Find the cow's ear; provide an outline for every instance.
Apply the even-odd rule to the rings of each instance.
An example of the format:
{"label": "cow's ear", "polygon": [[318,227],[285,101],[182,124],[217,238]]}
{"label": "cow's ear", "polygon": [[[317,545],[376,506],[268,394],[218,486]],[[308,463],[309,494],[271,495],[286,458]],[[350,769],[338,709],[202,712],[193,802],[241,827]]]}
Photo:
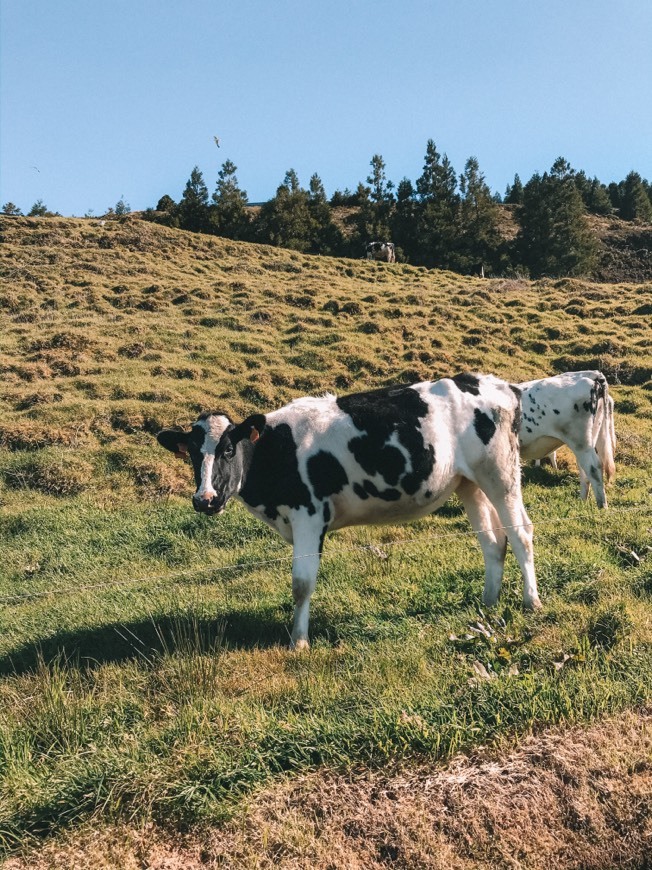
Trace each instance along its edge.
{"label": "cow's ear", "polygon": [[179,458],[185,458],[188,453],[188,438],[190,434],[181,430],[167,429],[157,433],[157,440],[164,448],[172,452]]}
{"label": "cow's ear", "polygon": [[265,415],[259,414],[254,414],[241,423],[237,425],[230,432],[229,437],[233,445],[235,445],[245,438],[249,440],[253,443],[257,442],[263,433],[266,423]]}

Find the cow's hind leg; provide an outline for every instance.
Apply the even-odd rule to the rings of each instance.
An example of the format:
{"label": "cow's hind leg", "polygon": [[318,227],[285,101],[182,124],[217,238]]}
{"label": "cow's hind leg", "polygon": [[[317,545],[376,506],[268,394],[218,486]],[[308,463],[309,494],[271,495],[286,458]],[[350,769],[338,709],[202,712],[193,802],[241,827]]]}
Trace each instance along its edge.
{"label": "cow's hind leg", "polygon": [[[488,475],[484,479],[480,479],[479,484],[495,508],[518,563],[524,580],[523,605],[529,609],[540,609],[541,605],[538,593],[534,565],[532,524],[523,505],[519,476],[515,480],[505,479],[496,479]],[[514,472],[520,476],[520,466]]]}
{"label": "cow's hind leg", "polygon": [[598,508],[607,508],[607,502],[601,461],[596,450],[592,447],[576,448],[570,445],[576,458],[580,475],[580,496],[583,501],[588,497],[589,483],[593,489]]}
{"label": "cow's hind leg", "polygon": [[298,650],[307,649],[309,645],[308,633],[310,606],[310,600],[315,588],[320,561],[323,530],[321,525],[317,526],[314,522],[293,523],[293,540],[294,544],[292,568],[292,589],[295,606],[293,628],[291,636],[292,647]]}
{"label": "cow's hind leg", "polygon": [[485,605],[492,606],[498,601],[502,582],[507,542],[507,538],[497,513],[491,503],[479,487],[468,479],[464,479],[456,491],[463,503],[472,527],[476,533],[483,553],[485,564],[485,579],[483,601]]}

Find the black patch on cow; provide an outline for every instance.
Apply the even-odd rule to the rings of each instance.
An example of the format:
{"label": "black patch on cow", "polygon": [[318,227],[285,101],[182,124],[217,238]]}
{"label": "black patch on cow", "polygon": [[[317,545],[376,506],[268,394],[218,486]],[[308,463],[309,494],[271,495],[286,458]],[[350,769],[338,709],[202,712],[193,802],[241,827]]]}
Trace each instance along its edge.
{"label": "black patch on cow", "polygon": [[430,477],[434,464],[434,447],[430,444],[426,446],[421,431],[405,426],[399,432],[400,441],[409,451],[412,462],[412,471],[404,475],[400,482],[407,495],[415,495],[422,483]]}
{"label": "black patch on cow", "polygon": [[590,412],[594,417],[597,412],[598,404],[598,399],[604,395],[604,385],[601,381],[597,380],[594,382],[590,392],[589,402],[584,402],[583,404],[585,411]]}
{"label": "black patch on cow", "polygon": [[383,444],[380,436],[376,432],[349,440],[348,446],[356,461],[368,475],[381,474],[388,484],[396,485],[402,472],[405,468],[405,458],[401,451],[393,445]]}
{"label": "black patch on cow", "polygon": [[353,484],[353,491],[361,500],[365,500],[369,498],[369,493],[357,482]]}
{"label": "black patch on cow", "polygon": [[[342,411],[350,416],[356,428],[365,433],[350,440],[348,446],[360,467],[370,476],[380,475],[391,488],[378,497],[395,500],[395,486],[401,486],[407,494],[413,494],[430,475],[435,461],[433,445],[425,445],[419,422],[428,414],[428,406],[416,390],[408,386],[396,386],[370,392],[350,395],[337,399],[337,404]],[[405,473],[406,463],[404,452],[396,446],[387,443],[394,433],[399,443],[409,455],[412,471]],[[363,499],[359,491],[354,488],[354,492]]]}
{"label": "black patch on cow", "polygon": [[[296,445],[289,424],[282,423],[274,427],[266,426],[264,433],[253,447],[253,457],[240,492],[242,499],[252,507],[263,506],[265,514],[273,521],[278,517],[278,506],[286,506],[292,509],[306,507],[310,516],[316,513],[309,490],[299,472]],[[251,442],[243,441],[243,445]]]}
{"label": "black patch on cow", "polygon": [[321,557],[323,549],[325,538],[328,531],[328,524],[325,524],[320,535],[319,546],[319,553]]}
{"label": "black patch on cow", "polygon": [[512,432],[516,435],[520,433],[522,426],[522,414],[520,404],[515,409],[511,427]]}
{"label": "black patch on cow", "polygon": [[556,409],[553,409],[553,413],[557,415],[561,414],[560,413],[560,411]]}
{"label": "black patch on cow", "polygon": [[396,501],[401,498],[401,494],[399,490],[391,488],[383,490],[379,490],[372,481],[366,480],[364,482],[364,489],[370,496],[387,501]]}
{"label": "black patch on cow", "polygon": [[509,384],[510,389],[514,394],[517,400],[511,427],[512,432],[517,435],[520,433],[522,425],[523,415],[521,402],[522,396],[522,390],[517,386],[513,384]]}
{"label": "black patch on cow", "polygon": [[579,412],[579,408],[577,404],[578,403],[574,403],[574,410],[577,412]]}
{"label": "black patch on cow", "polygon": [[322,553],[325,537],[328,531],[331,518],[331,509],[329,503],[325,501],[323,504],[323,515],[324,525],[320,536],[319,547],[319,553],[321,556]]}
{"label": "black patch on cow", "polygon": [[496,431],[496,425],[494,422],[488,415],[476,408],[474,411],[474,427],[477,434],[481,441],[487,446]]}
{"label": "black patch on cow", "polygon": [[533,430],[529,427],[526,427],[526,431],[529,433],[532,433]]}
{"label": "black patch on cow", "polygon": [[333,494],[339,493],[348,482],[348,477],[341,464],[333,454],[327,451],[321,450],[308,459],[307,466],[308,477],[316,497],[320,500]]}
{"label": "black patch on cow", "polygon": [[452,377],[452,380],[461,391],[469,393],[475,396],[479,396],[479,378],[473,374],[467,373],[461,373]]}

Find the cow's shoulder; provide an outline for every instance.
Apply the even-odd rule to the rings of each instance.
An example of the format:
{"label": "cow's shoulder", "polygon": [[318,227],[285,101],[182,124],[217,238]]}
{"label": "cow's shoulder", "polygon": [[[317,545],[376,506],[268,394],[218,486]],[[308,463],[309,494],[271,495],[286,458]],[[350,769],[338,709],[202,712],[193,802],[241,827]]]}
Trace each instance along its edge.
{"label": "cow's shoulder", "polygon": [[256,444],[248,474],[239,495],[245,503],[252,507],[261,509],[270,520],[277,520],[280,506],[285,506],[291,509],[305,508],[311,516],[316,510],[309,490],[300,472],[297,445],[292,424],[277,415],[272,414],[267,417],[265,429]]}

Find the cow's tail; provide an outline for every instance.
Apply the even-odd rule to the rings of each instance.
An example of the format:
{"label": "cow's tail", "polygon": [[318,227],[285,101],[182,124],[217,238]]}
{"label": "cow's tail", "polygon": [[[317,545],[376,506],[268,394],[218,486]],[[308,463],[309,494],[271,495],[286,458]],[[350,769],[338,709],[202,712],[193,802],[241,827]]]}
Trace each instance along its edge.
{"label": "cow's tail", "polygon": [[595,448],[601,462],[604,477],[606,482],[613,480],[615,473],[615,464],[614,457],[616,445],[616,439],[613,416],[614,402],[609,393],[607,379],[602,376],[595,382],[598,389],[598,402],[602,404],[602,412],[596,439]]}

